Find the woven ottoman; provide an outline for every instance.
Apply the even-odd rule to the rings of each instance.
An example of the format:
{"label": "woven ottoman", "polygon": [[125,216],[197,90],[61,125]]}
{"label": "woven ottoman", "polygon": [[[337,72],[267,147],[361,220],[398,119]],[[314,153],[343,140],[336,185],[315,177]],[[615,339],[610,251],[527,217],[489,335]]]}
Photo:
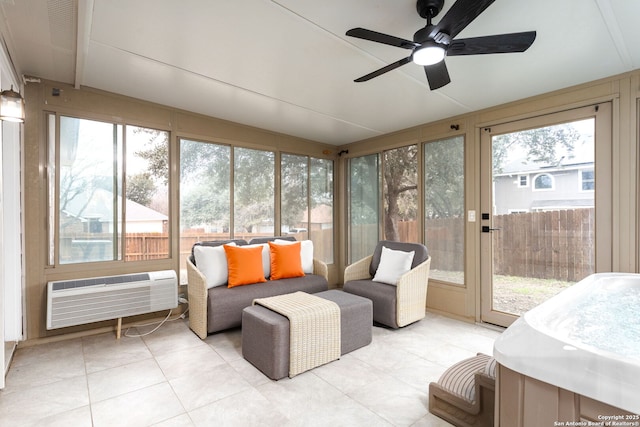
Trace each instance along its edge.
{"label": "woven ottoman", "polygon": [[[244,309],[242,315],[242,351],[243,357],[271,379],[277,380],[288,376],[290,352],[289,344],[290,340],[289,319],[265,307],[257,305],[253,305]],[[341,356],[371,343],[373,318],[371,300],[337,290],[329,290],[312,295],[335,302],[340,309],[341,335]]]}

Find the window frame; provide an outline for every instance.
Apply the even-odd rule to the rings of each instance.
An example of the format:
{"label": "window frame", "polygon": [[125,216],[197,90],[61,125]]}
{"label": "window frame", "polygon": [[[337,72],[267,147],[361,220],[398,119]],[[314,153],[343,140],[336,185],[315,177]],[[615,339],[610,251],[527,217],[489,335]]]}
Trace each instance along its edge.
{"label": "window frame", "polygon": [[[525,188],[529,187],[529,175],[527,174],[519,174],[517,180],[518,178],[517,184],[518,182],[518,188]],[[525,183],[523,184],[522,182],[524,178]]]}
{"label": "window frame", "polygon": [[[295,234],[302,234],[302,237],[307,240],[312,240],[313,227],[311,222],[312,218],[314,191],[312,179],[314,164],[314,160],[325,162],[330,162],[331,166],[330,170],[331,174],[331,208],[332,212],[331,233],[331,242],[327,243],[330,249],[330,256],[326,258],[316,256],[315,250],[313,256],[328,264],[333,264],[335,261],[335,230],[336,218],[335,205],[336,207],[335,188],[336,179],[335,172],[335,161],[332,159],[317,157],[305,154],[286,152],[280,152],[279,159],[279,178],[277,191],[279,195],[278,215],[277,222],[280,236],[284,234],[283,225],[283,162],[286,157],[297,157],[305,160],[306,176],[306,187],[305,191],[307,202],[307,220],[304,226],[305,231]],[[292,229],[301,228],[299,227],[290,227],[286,232]]]}
{"label": "window frame", "polygon": [[[542,172],[535,175],[532,180],[533,185],[532,186],[532,191],[536,191],[534,192],[541,191],[539,192],[546,191],[554,191],[555,189],[555,177],[551,174],[546,172]],[[539,188],[536,183],[538,179],[542,177],[545,176],[549,177],[550,181],[551,184],[549,188]]]}
{"label": "window frame", "polygon": [[[109,269],[115,266],[134,265],[141,263],[145,265],[160,263],[164,266],[173,259],[171,242],[173,237],[171,198],[172,189],[171,166],[172,162],[171,143],[172,134],[169,129],[130,122],[113,120],[113,118],[56,111],[43,110],[46,131],[45,142],[46,150],[45,169],[46,216],[48,223],[46,241],[46,256],[45,269],[53,269],[63,271],[80,271],[97,267]],[[117,250],[118,255],[115,259],[66,262],[60,262],[60,199],[61,161],[60,157],[61,143],[60,129],[62,117],[84,121],[103,123],[109,125],[120,135],[120,147],[113,147],[118,161],[114,167],[120,176],[113,175],[119,194],[114,199],[119,206],[114,217],[118,219],[120,229],[117,242],[114,242],[114,254]],[[126,181],[126,142],[127,127],[143,128],[166,133],[167,137],[167,163],[169,167],[167,171],[167,218],[165,227],[167,238],[167,255],[161,258],[137,259],[127,260],[127,229],[126,204],[127,200]]]}
{"label": "window frame", "polygon": [[[453,280],[448,280],[443,277],[438,277],[438,274],[430,273],[430,279],[449,286],[458,287],[465,287],[467,280],[467,258],[466,249],[468,238],[464,230],[467,219],[467,157],[467,138],[465,134],[456,134],[426,141],[421,144],[421,174],[419,181],[423,187],[421,192],[423,196],[420,208],[422,212],[423,229],[421,238],[427,247],[429,247],[429,241],[427,241],[427,234],[429,229],[427,215],[427,194],[428,190],[426,181],[427,175],[427,148],[429,144],[442,143],[449,141],[451,143],[459,143],[461,146],[462,172],[461,170],[462,186],[461,196],[462,198],[462,211],[459,218],[462,240],[458,246],[462,251],[459,255],[462,270],[459,272],[463,274],[457,281],[455,275],[452,275]],[[431,268],[434,273],[437,269],[438,263],[434,260]]]}
{"label": "window frame", "polygon": [[[595,170],[592,166],[591,168],[578,169],[578,188],[579,192],[595,192]],[[584,175],[585,172],[589,172],[592,174],[592,178],[585,180]],[[593,188],[584,189],[584,185],[586,181],[591,184]]]}

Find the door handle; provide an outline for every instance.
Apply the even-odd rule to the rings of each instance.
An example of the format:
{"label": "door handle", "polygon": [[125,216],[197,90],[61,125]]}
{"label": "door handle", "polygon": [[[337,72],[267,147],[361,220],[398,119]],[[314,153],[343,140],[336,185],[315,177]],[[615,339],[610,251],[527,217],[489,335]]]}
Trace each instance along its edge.
{"label": "door handle", "polygon": [[499,228],[492,228],[488,226],[482,226],[482,231],[483,233],[487,233],[493,231],[498,231],[501,229]]}

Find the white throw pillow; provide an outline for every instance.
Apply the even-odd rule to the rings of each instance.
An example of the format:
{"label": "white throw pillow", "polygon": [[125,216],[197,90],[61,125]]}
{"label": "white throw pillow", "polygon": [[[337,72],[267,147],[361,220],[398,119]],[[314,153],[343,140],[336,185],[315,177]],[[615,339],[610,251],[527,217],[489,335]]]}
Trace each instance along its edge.
{"label": "white throw pillow", "polygon": [[268,243],[264,243],[260,244],[245,245],[242,247],[251,247],[262,246],[262,262],[264,274],[267,279],[270,277],[271,267],[270,253],[270,249]]}
{"label": "white throw pillow", "polygon": [[[313,243],[310,239],[301,241],[301,256],[302,268],[305,274],[313,274],[314,270],[313,262],[314,250]],[[280,239],[276,239],[273,243],[278,244],[293,244],[297,242],[292,241]]]}
{"label": "white throw pillow", "polygon": [[[205,277],[208,290],[209,289],[218,286],[226,285],[228,280],[228,269],[226,256],[223,245],[213,247],[209,246],[197,245],[193,249],[196,266]],[[234,246],[237,245],[232,242],[228,244]]]}
{"label": "white throw pillow", "polygon": [[415,251],[408,252],[390,249],[384,246],[382,248],[380,263],[373,279],[373,281],[380,282],[392,285],[396,285],[401,275],[409,271],[410,271],[414,256]]}

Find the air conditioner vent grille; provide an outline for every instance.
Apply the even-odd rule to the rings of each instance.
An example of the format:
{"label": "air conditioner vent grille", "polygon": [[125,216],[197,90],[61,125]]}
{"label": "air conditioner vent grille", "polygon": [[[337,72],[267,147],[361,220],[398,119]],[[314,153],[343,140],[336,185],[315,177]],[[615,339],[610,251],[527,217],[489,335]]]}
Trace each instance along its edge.
{"label": "air conditioner vent grille", "polygon": [[59,290],[79,288],[89,286],[98,286],[125,283],[137,282],[150,280],[149,273],[141,273],[139,274],[132,274],[117,276],[102,277],[96,278],[54,282],[51,289],[55,291]]}
{"label": "air conditioner vent grille", "polygon": [[48,282],[47,311],[47,329],[53,329],[131,316],[173,308],[177,307],[177,274],[172,270],[65,281]]}

